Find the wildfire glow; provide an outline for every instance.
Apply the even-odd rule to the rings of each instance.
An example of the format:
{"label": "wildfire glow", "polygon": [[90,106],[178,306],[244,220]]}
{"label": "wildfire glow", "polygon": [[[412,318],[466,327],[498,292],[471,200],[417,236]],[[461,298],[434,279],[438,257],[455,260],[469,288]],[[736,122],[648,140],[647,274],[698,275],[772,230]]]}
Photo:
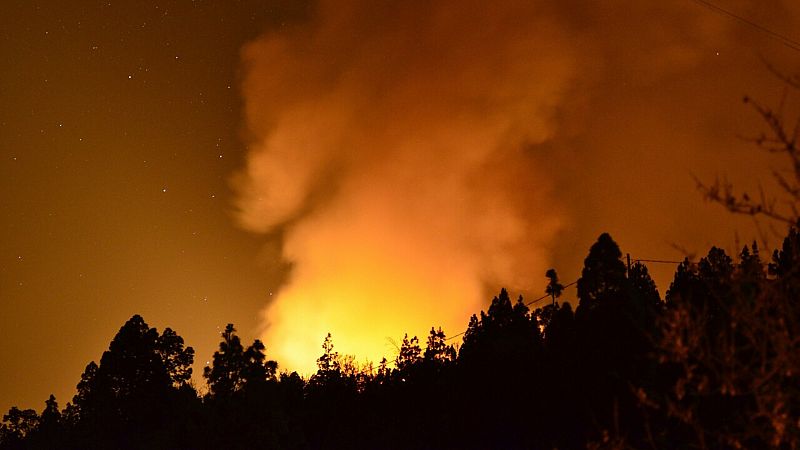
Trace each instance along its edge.
{"label": "wildfire glow", "polygon": [[547,268],[549,242],[562,224],[561,215],[549,200],[549,184],[525,148],[546,141],[552,132],[551,116],[572,70],[567,53],[551,49],[546,43],[559,33],[552,23],[543,23],[528,2],[504,2],[502,7],[476,2],[464,8],[435,3],[390,11],[372,2],[322,2],[311,24],[261,38],[245,49],[246,74],[244,88],[248,126],[253,137],[247,169],[238,177],[240,222],[250,230],[282,233],[284,258],[293,263],[290,279],[264,311],[264,339],[271,355],[286,368],[311,373],[325,333],[332,332],[337,351],[376,361],[395,352],[387,338],[399,340],[405,331],[424,338],[431,326],[442,326],[447,333],[455,334],[465,327],[469,315],[485,305],[487,291],[502,284],[515,289],[528,288]]}

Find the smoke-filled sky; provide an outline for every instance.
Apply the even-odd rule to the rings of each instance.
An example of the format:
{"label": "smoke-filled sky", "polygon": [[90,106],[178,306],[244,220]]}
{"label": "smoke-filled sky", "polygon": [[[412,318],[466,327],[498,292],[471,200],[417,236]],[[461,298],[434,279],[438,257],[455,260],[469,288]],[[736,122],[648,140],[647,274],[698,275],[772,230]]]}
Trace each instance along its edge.
{"label": "smoke-filled sky", "polygon": [[[712,243],[730,248],[755,236],[750,219],[733,217],[701,199],[692,177],[710,180],[723,175],[752,191],[760,182],[770,190],[770,169],[780,165],[740,137],[764,130],[756,114],[740,101],[746,95],[777,106],[785,89],[764,61],[787,73],[800,73],[800,53],[763,31],[696,1],[404,1],[243,1],[71,2],[11,0],[0,5],[0,52],[8,61],[0,76],[0,197],[3,238],[0,245],[0,406],[40,407],[51,391],[65,405],[87,361],[97,360],[120,325],[134,313],[142,314],[151,326],[173,328],[197,349],[196,374],[210,358],[225,324],[233,321],[246,341],[259,337],[285,370],[311,371],[325,333],[332,332],[337,350],[363,358],[393,357],[393,345],[406,331],[424,336],[434,324],[452,336],[503,286],[532,299],[542,295],[545,269],[555,266],[565,283],[575,280],[592,240],[607,230],[633,258],[682,260],[684,251],[703,254]],[[800,8],[792,1],[715,0],[714,4],[780,34],[799,40]],[[663,294],[674,266],[650,266]]]}

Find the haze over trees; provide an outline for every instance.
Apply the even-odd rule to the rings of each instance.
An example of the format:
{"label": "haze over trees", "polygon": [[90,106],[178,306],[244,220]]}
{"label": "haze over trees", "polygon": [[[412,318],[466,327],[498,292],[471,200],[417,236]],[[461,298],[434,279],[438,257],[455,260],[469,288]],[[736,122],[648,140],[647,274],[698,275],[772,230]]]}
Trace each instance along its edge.
{"label": "haze over trees", "polygon": [[[714,246],[700,261],[682,261],[662,298],[644,263],[624,264],[621,249],[609,234],[601,234],[589,250],[577,286],[577,298],[563,301],[565,289],[554,269],[546,271],[545,303],[532,303],[501,290],[484,311],[473,314],[458,341],[434,326],[426,337],[405,335],[393,359],[364,364],[338,352],[330,333],[321,344],[316,373],[308,378],[284,371],[270,358],[266,345],[257,339],[246,346],[229,323],[222,332],[219,347],[202,375],[208,388],[201,394],[191,380],[194,351],[169,327],[160,332],[135,315],[123,325],[97,363],[90,362],[79,380],[74,397],[62,408],[51,394],[40,411],[11,407],[0,423],[0,449],[70,449],[449,449],[795,449],[800,447],[800,242],[797,206],[800,201],[800,154],[796,145],[800,127],[788,131],[779,114],[755,104],[772,133],[758,138],[756,144],[789,157],[792,171],[774,174],[791,208],[781,209],[768,197],[736,196],[731,183],[698,184],[705,196],[732,211],[791,224],[778,249],[764,259],[755,241],[733,256]],[[788,78],[789,86],[800,89],[799,80]]]}
{"label": "haze over trees", "polygon": [[800,443],[800,307],[795,300],[800,292],[800,232],[793,226],[777,251],[764,263],[755,242],[733,257],[714,247],[698,262],[685,261],[679,265],[663,301],[644,264],[625,265],[620,248],[608,234],[602,234],[590,249],[577,285],[577,309],[562,300],[563,289],[554,270],[547,271],[546,306],[530,310],[523,298],[514,299],[503,289],[485,310],[472,316],[460,342],[447,338],[443,330],[432,327],[427,337],[404,336],[394,360],[362,365],[336,351],[334,338],[328,335],[322,344],[317,372],[307,379],[280,370],[262,341],[243,344],[230,323],[222,333],[219,348],[203,375],[209,389],[202,397],[190,380],[194,352],[175,331],[152,329],[136,314],[122,326],[98,362],[89,362],[77,386],[77,394],[62,409],[52,395],[39,411],[10,408],[0,427],[0,449],[81,448],[230,448],[348,448],[524,448],[529,449],[626,448],[796,448]]}

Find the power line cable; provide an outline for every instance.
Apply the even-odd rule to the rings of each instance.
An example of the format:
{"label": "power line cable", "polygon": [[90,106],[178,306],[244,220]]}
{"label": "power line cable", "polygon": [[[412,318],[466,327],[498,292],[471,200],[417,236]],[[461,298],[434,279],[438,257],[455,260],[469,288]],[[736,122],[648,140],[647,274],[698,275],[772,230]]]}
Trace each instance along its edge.
{"label": "power line cable", "polygon": [[[634,259],[633,262],[647,262],[652,263],[675,264],[680,264],[685,261],[676,261],[656,259]],[[551,297],[551,295],[545,293],[545,295],[525,303],[526,306],[530,306]],[[456,338],[465,334],[466,330],[451,336],[445,339],[445,341],[450,341]],[[565,289],[574,285],[579,281],[576,280],[562,287]]]}
{"label": "power line cable", "polygon": [[[550,294],[546,294],[546,295],[526,303],[525,304],[526,306],[530,306],[541,301],[551,297],[551,295]],[[564,289],[571,286],[577,284],[578,280],[573,281],[573,282],[563,286]]]}
{"label": "power line cable", "polygon": [[[634,259],[630,261],[637,262],[657,263],[666,264],[681,264],[686,261],[688,261],[688,258],[682,261],[678,261],[658,259]],[[552,296],[548,294],[542,296],[531,301],[525,303],[526,306],[531,306]],[[465,334],[467,330],[463,331],[451,336],[444,339],[445,342],[450,341],[456,338]],[[565,289],[572,286],[576,284],[580,280],[576,280],[562,287]],[[692,261],[688,262],[695,264],[697,262]]]}
{"label": "power line cable", "polygon": [[465,334],[466,332],[466,330],[452,336],[445,339],[445,341],[449,341],[458,337]]}
{"label": "power line cable", "polygon": [[[551,295],[547,294],[524,304],[527,306],[530,306],[541,301],[551,297]],[[466,330],[449,337],[444,340],[448,341],[465,334]],[[565,289],[576,284],[579,280],[576,280],[562,287]]]}
{"label": "power line cable", "polygon": [[696,3],[718,13],[725,15],[749,26],[779,41],[786,46],[796,51],[800,52],[800,42],[797,41],[787,36],[774,31],[742,16],[738,15],[707,0],[691,0]]}
{"label": "power line cable", "polygon": [[684,262],[684,261],[659,260],[654,259],[636,259],[631,261],[636,262],[643,262],[654,263],[675,264],[680,264]]}

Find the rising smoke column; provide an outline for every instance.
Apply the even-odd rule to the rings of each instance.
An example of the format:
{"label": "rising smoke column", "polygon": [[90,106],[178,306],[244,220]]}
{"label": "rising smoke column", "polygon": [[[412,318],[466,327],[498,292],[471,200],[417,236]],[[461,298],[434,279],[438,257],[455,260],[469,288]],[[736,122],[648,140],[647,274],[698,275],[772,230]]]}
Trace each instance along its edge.
{"label": "rising smoke column", "polygon": [[[393,350],[384,338],[423,333],[434,323],[452,335],[464,329],[467,315],[480,309],[499,286],[541,293],[544,269],[553,264],[566,282],[577,278],[585,251],[602,231],[610,232],[627,251],[640,258],[682,259],[684,255],[670,244],[701,251],[736,234],[747,241],[757,236],[743,222],[702,201],[691,176],[706,180],[725,174],[751,193],[771,177],[770,166],[750,144],[736,137],[763,132],[763,123],[740,103],[743,94],[777,106],[786,87],[765,69],[764,59],[790,73],[797,73],[796,53],[755,29],[697,3],[680,0],[584,2],[579,0],[478,2],[474,1],[322,1],[310,21],[268,34],[244,49],[244,94],[250,145],[247,165],[238,178],[238,219],[249,230],[283,236],[283,257],[294,265],[288,283],[264,310],[265,338],[272,354],[288,368],[311,369],[324,334],[330,330],[340,351],[376,358]],[[723,6],[790,36],[800,22],[800,10],[793,1],[731,0]],[[667,288],[674,266],[650,266],[662,292]]]}
{"label": "rising smoke column", "polygon": [[542,19],[542,6],[526,2],[425,2],[321,1],[311,22],[264,36],[244,49],[246,118],[251,140],[247,166],[237,179],[239,220],[248,230],[283,234],[283,257],[293,264],[288,283],[264,310],[264,338],[272,354],[285,368],[311,372],[325,333],[332,332],[338,351],[374,360],[394,352],[386,338],[400,338],[405,331],[424,337],[433,324],[454,335],[465,327],[468,316],[485,306],[487,290],[503,285],[520,290],[536,285],[547,267],[550,242],[564,221],[551,200],[547,175],[539,170],[526,149],[547,140],[554,133],[553,115],[574,69],[569,48],[551,43],[568,41],[552,18]]}

